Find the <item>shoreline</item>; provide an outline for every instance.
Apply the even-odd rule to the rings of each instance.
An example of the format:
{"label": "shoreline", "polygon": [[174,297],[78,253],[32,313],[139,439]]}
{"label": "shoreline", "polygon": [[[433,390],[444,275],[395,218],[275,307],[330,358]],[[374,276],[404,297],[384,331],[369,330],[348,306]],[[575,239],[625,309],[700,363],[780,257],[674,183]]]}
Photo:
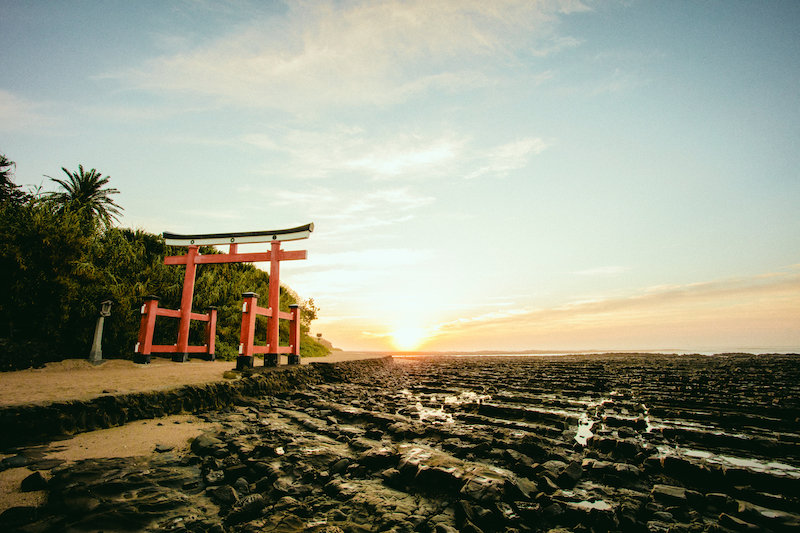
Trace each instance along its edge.
{"label": "shoreline", "polygon": [[[230,383],[183,387],[183,394],[151,392],[148,398],[183,410],[186,404],[172,403],[211,390],[219,400],[192,419],[138,421],[114,429],[85,433],[69,440],[19,448],[18,455],[2,459],[2,467],[18,466],[1,474],[4,483],[24,483],[30,474],[46,492],[8,495],[28,499],[0,514],[0,527],[40,530],[98,530],[125,523],[132,529],[166,533],[176,526],[190,533],[306,530],[311,532],[382,531],[441,533],[459,531],[562,531],[582,526],[581,531],[713,531],[750,530],[793,531],[800,527],[800,458],[798,429],[800,359],[796,356],[639,356],[494,358],[413,357],[296,366],[254,373]],[[121,439],[139,442],[138,456],[115,452]],[[186,432],[171,447],[157,431],[173,431],[176,425]],[[65,445],[75,462],[62,462],[48,450]],[[100,452],[112,438],[118,439],[105,457]]]}
{"label": "shoreline", "polygon": [[[135,422],[37,446],[24,446],[0,460],[0,483],[21,485],[33,475],[34,493],[11,492],[2,498],[15,505],[0,515],[0,527],[101,529],[124,522],[135,528],[167,533],[178,523],[188,532],[231,531],[365,531],[432,532],[516,530],[541,532],[583,524],[586,531],[637,530],[665,531],[794,530],[799,527],[800,439],[797,429],[800,359],[796,356],[619,356],[598,357],[409,357],[284,367],[224,382],[89,401],[86,412],[146,401],[181,412],[193,406],[196,415]],[[160,430],[171,434],[177,427],[185,433],[166,443]],[[120,446],[134,441],[140,446],[130,457]],[[214,402],[190,400],[200,393],[213,395]],[[53,420],[59,420],[80,402],[73,402]]]}

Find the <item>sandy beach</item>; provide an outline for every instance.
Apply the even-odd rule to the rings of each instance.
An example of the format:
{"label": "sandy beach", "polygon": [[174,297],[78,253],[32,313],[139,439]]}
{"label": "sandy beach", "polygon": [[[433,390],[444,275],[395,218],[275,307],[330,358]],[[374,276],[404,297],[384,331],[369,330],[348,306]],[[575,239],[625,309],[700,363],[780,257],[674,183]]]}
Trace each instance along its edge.
{"label": "sandy beach", "polygon": [[[177,363],[165,358],[154,357],[149,365],[139,365],[127,360],[109,359],[96,366],[83,359],[71,359],[48,364],[43,368],[0,373],[0,408],[18,405],[41,405],[76,400],[88,400],[102,396],[172,389],[185,386],[226,380],[222,374],[235,368],[235,361],[193,361]],[[186,450],[189,441],[203,432],[216,427],[192,415],[176,415],[157,419],[137,421],[122,426],[83,433],[36,448],[35,453],[42,459],[72,462],[84,459],[154,455],[156,444],[180,454]],[[20,492],[19,487],[23,479],[34,472],[25,466],[0,471],[0,513],[13,506],[40,505],[44,502],[44,491]],[[301,363],[346,361],[379,357],[384,354],[338,351],[326,357],[304,359]],[[0,453],[0,461],[14,455]]]}
{"label": "sandy beach", "polygon": [[[47,364],[44,368],[0,373],[0,407],[29,404],[39,405],[72,400],[86,400],[107,394],[112,395],[170,389],[188,385],[224,380],[223,373],[235,368],[235,361],[213,361],[191,360],[185,363],[174,363],[170,359],[153,357],[151,364],[139,365],[127,360],[109,359],[96,366],[83,359],[68,359],[60,362]],[[326,357],[304,358],[301,364],[309,364],[313,362],[333,362],[382,357],[386,355],[377,353],[337,351]]]}

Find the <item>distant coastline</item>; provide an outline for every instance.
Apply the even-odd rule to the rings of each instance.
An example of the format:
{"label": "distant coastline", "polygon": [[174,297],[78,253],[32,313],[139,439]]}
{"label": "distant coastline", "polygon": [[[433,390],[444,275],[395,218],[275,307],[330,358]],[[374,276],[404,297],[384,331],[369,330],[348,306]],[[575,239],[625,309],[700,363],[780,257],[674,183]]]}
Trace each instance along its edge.
{"label": "distant coastline", "polygon": [[680,349],[592,350],[489,350],[463,351],[456,350],[448,351],[428,351],[424,350],[414,351],[357,351],[343,350],[348,354],[362,354],[372,356],[394,356],[398,357],[431,356],[534,356],[602,355],[614,354],[645,355],[723,355],[727,354],[756,355],[781,354],[785,355],[800,354],[800,347],[775,347],[755,348],[750,347],[741,349],[733,348],[705,349],[694,350]]}

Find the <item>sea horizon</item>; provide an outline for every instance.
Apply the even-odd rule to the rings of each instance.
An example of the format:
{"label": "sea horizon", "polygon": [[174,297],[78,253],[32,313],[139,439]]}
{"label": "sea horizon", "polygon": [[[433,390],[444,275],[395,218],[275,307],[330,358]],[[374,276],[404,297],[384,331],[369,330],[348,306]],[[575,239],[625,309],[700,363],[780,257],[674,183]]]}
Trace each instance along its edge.
{"label": "sea horizon", "polygon": [[427,350],[405,351],[361,350],[339,350],[348,353],[379,354],[399,357],[436,356],[459,357],[494,357],[527,356],[537,357],[583,355],[622,354],[685,355],[703,355],[707,356],[731,354],[765,355],[772,354],[785,355],[800,354],[800,346],[775,346],[773,347],[713,348],[685,349],[595,349],[573,350],[538,350],[534,349],[522,350],[493,350],[489,349],[472,351],[462,350]]}

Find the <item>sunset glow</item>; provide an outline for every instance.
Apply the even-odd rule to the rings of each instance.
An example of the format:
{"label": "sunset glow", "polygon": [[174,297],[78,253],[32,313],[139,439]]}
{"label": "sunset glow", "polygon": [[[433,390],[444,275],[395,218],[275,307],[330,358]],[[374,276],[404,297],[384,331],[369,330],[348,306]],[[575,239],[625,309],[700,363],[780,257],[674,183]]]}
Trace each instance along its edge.
{"label": "sunset glow", "polygon": [[395,348],[402,351],[410,351],[418,349],[427,336],[423,328],[416,327],[402,327],[392,331],[392,341]]}

